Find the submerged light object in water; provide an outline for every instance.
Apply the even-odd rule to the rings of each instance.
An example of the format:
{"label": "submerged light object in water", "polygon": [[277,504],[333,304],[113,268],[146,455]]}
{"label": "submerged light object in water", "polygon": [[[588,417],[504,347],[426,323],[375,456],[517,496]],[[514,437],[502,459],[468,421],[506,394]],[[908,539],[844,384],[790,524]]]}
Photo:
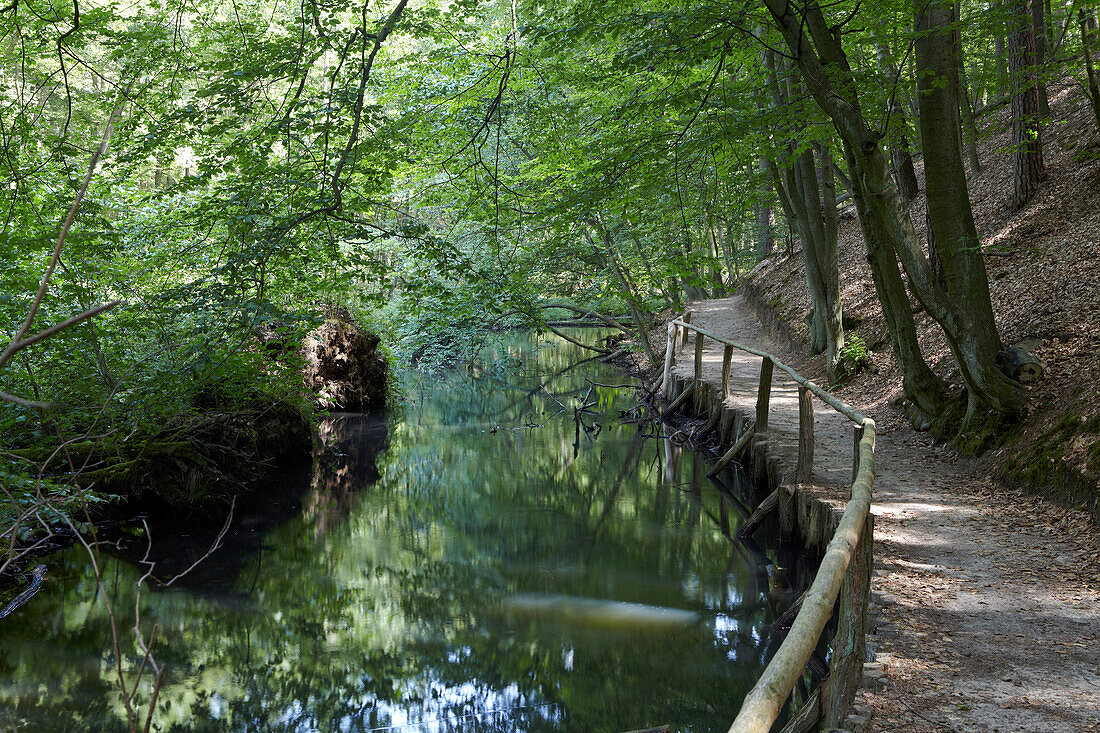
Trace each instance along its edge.
{"label": "submerged light object in water", "polygon": [[558,594],[523,593],[510,595],[504,601],[504,609],[513,615],[539,617],[570,624],[610,629],[665,629],[692,625],[700,621],[700,614],[693,611],[635,603],[578,597]]}

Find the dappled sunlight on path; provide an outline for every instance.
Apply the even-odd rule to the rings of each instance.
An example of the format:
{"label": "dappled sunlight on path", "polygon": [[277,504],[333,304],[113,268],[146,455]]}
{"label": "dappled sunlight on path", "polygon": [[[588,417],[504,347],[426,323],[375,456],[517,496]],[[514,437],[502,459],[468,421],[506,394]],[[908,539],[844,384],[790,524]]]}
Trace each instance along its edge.
{"label": "dappled sunlight on path", "polygon": [[[1100,731],[1100,574],[1086,562],[1095,553],[1095,538],[1083,537],[1084,515],[994,485],[978,475],[977,465],[905,427],[880,433],[876,447],[875,516],[875,560],[869,645],[880,663],[868,673],[862,700],[874,710],[871,730],[940,731]],[[852,429],[850,422],[815,400],[816,445],[812,486],[831,501],[844,502],[851,477]],[[743,344],[789,358],[786,348],[768,335],[742,297],[692,303],[692,323]],[[794,383],[777,370],[771,400],[769,435],[790,475],[797,451],[798,393]],[[753,414],[761,359],[735,350],[731,367],[731,403]],[[707,381],[720,384],[722,353],[720,345],[706,342],[702,368]],[[691,376],[691,344],[676,364],[679,375]],[[856,408],[887,409],[857,404]]]}

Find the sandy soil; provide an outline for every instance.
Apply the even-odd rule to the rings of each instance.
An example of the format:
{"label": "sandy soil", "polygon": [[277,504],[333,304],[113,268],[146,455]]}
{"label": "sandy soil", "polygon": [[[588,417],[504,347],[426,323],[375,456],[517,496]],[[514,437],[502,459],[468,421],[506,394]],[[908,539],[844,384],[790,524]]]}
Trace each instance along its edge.
{"label": "sandy soil", "polygon": [[[1059,508],[1034,497],[993,485],[975,461],[959,457],[924,434],[915,433],[881,402],[855,405],[868,410],[881,426],[876,452],[875,513],[875,562],[870,647],[878,663],[870,665],[860,697],[873,712],[871,731],[1100,731],[1100,584],[1095,527],[1086,513]],[[768,334],[742,297],[691,304],[694,323],[744,344],[770,351],[812,377],[814,367],[799,358],[794,346]],[[815,416],[818,438],[814,480],[830,496],[851,470],[851,427],[819,402]],[[771,427],[788,434],[797,423],[797,401],[777,376],[777,396],[772,400]],[[758,360],[737,351],[732,402],[751,399]],[[713,343],[704,354],[706,378],[718,382],[721,353]],[[689,359],[683,358],[678,368],[686,371]]]}

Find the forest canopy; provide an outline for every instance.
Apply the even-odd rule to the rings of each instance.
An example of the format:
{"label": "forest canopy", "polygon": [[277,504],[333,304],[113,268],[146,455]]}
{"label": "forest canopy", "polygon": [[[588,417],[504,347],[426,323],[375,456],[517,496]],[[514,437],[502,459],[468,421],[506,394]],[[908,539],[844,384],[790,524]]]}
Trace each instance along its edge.
{"label": "forest canopy", "polygon": [[[1001,350],[966,192],[966,171],[978,170],[976,116],[1009,103],[1014,127],[1003,149],[1016,160],[1014,207],[1024,206],[1043,178],[1042,147],[1049,79],[1076,79],[1100,116],[1095,74],[1096,10],[1090,3],[857,2],[669,3],[581,1],[548,6],[520,0],[205,3],[14,0],[0,11],[3,250],[6,262],[0,310],[11,345],[0,358],[6,403],[0,428],[24,442],[155,423],[189,409],[215,385],[236,400],[300,398],[296,359],[270,359],[260,333],[296,345],[331,303],[350,308],[403,360],[415,353],[455,354],[497,316],[537,326],[550,318],[547,303],[620,316],[640,326],[693,298],[729,294],[755,262],[778,247],[804,257],[811,300],[810,349],[825,356],[833,379],[849,371],[836,264],[837,207],[854,201],[915,421],[922,426],[947,410],[946,386],[924,361],[912,326],[911,297],[935,319],[949,339],[968,397],[966,416],[1017,413],[1019,390],[995,363]],[[918,239],[905,204],[926,194],[932,241]],[[30,345],[20,341],[75,316],[78,321]],[[926,191],[918,191],[913,159],[923,157]]]}

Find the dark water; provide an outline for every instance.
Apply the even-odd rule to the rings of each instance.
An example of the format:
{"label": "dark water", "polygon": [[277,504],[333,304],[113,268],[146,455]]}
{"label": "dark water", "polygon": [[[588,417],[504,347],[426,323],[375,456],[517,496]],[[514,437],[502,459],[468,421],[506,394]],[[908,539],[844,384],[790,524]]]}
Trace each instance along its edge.
{"label": "dark water", "polygon": [[[442,376],[404,377],[410,404],[401,415],[335,417],[322,427],[328,451],[316,464],[237,512],[221,548],[171,588],[145,587],[137,604],[146,636],[156,626],[155,658],[166,668],[153,720],[153,730],[328,731],[620,731],[666,724],[679,731],[725,731],[778,639],[768,633],[767,577],[758,558],[728,540],[722,524],[735,531],[743,516],[703,476],[703,465],[644,428],[618,422],[619,411],[633,406],[633,390],[601,386],[630,383],[618,370],[591,362],[575,365],[587,355],[560,341],[511,337],[473,369]],[[0,730],[125,730],[127,725],[107,611],[86,551],[78,546],[45,559],[50,572],[40,594],[0,624]],[[143,533],[100,549],[104,591],[115,611],[123,674],[131,687],[141,660],[134,641],[135,590],[147,551],[157,578],[169,579],[203,554],[219,528],[195,529],[171,517],[151,524],[151,550]],[[154,681],[147,670],[137,686],[135,715],[144,715]],[[578,426],[573,408],[590,405]]]}

